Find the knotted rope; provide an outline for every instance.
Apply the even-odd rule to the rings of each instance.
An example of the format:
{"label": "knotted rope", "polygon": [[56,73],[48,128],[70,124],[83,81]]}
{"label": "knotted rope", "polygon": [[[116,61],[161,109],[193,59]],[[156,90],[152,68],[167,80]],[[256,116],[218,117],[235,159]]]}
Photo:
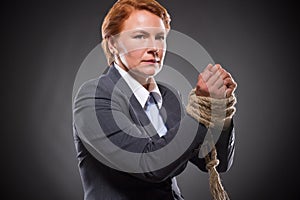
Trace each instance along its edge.
{"label": "knotted rope", "polygon": [[[221,99],[216,99],[209,97],[197,96],[195,93],[196,89],[193,89],[189,95],[189,100],[188,104],[186,108],[187,113],[195,119],[207,127],[222,128],[226,119],[231,118],[235,112],[235,107],[236,99],[234,95],[227,98]],[[208,171],[209,175],[209,181],[210,191],[212,196],[214,200],[229,200],[229,196],[222,185],[220,177],[218,172],[216,169],[220,161],[217,158],[217,151],[211,139],[210,142],[203,143],[202,146],[205,146],[207,148],[201,148],[203,149],[202,153],[204,154],[206,163],[206,167]],[[212,151],[209,154],[209,149]]]}

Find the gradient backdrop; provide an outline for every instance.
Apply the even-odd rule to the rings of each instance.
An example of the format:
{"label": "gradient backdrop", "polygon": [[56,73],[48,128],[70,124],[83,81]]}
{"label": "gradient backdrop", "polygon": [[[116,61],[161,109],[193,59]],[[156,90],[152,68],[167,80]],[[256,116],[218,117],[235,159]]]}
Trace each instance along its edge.
{"label": "gradient backdrop", "polygon": [[[83,195],[72,134],[72,115],[71,104],[73,83],[78,69],[84,58],[100,41],[99,29],[106,13],[114,2],[106,0],[90,1],[53,1],[17,1],[1,6],[2,58],[1,77],[3,96],[1,126],[1,185],[2,195],[8,195],[9,199],[54,200],[82,200]],[[173,0],[160,0],[172,16],[172,28],[188,35],[198,41],[210,54],[215,61],[222,64],[232,74],[238,85],[236,93],[238,98],[237,111],[235,116],[236,138],[236,152],[235,161],[230,171],[221,175],[226,189],[233,200],[264,199],[292,199],[293,195],[297,194],[296,183],[298,177],[297,166],[299,140],[297,122],[299,110],[297,94],[299,90],[298,75],[299,62],[294,59],[299,58],[299,22],[295,5],[282,1],[267,3],[260,1],[251,1]],[[186,200],[210,199],[206,174],[189,165],[183,174],[177,178]]]}

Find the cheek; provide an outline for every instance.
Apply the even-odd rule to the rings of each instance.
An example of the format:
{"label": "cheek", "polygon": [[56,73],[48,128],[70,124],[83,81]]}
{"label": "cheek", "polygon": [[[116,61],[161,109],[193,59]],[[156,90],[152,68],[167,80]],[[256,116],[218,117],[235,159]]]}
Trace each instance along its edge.
{"label": "cheek", "polygon": [[165,49],[163,49],[159,52],[159,56],[160,58],[164,57],[165,53],[166,53]]}
{"label": "cheek", "polygon": [[129,52],[125,55],[125,56],[128,63],[129,64],[131,64],[131,66],[135,66],[139,64],[142,59],[145,52],[145,50],[137,50]]}
{"label": "cheek", "polygon": [[166,51],[164,50],[160,50],[162,51],[159,51],[158,57],[159,57],[162,62],[163,62],[165,57]]}
{"label": "cheek", "polygon": [[120,52],[124,54],[135,54],[141,50],[141,45],[140,41],[139,43],[135,41],[128,39],[123,39],[119,41],[119,44]]}

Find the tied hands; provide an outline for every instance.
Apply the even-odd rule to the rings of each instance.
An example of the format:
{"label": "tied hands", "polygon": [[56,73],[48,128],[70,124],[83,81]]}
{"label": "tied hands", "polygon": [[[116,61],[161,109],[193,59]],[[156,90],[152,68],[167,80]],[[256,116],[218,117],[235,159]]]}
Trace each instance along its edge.
{"label": "tied hands", "polygon": [[199,74],[195,92],[197,96],[210,97],[217,99],[222,99],[230,97],[236,89],[237,85],[230,74],[218,64],[215,65],[209,64],[204,70],[203,72]]}
{"label": "tied hands", "polygon": [[204,69],[204,71],[198,75],[198,81],[196,86],[191,92],[189,96],[189,100],[188,104],[186,108],[188,114],[198,121],[205,125],[207,127],[218,127],[222,126],[223,130],[229,128],[231,124],[231,120],[236,110],[234,106],[236,102],[234,92],[237,86],[236,82],[235,82],[230,74],[218,64],[214,65],[210,64]]}

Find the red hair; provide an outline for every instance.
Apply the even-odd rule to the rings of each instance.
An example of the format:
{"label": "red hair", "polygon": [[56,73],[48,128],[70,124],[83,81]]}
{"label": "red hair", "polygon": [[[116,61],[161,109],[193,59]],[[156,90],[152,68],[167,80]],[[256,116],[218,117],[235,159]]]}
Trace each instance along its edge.
{"label": "red hair", "polygon": [[110,66],[114,61],[114,56],[108,47],[108,41],[109,37],[121,33],[123,26],[124,22],[128,19],[131,13],[135,10],[145,10],[150,12],[156,15],[163,20],[166,29],[170,29],[170,17],[166,9],[155,0],[118,0],[109,11],[104,20],[102,24],[102,47],[105,53],[107,61]]}

